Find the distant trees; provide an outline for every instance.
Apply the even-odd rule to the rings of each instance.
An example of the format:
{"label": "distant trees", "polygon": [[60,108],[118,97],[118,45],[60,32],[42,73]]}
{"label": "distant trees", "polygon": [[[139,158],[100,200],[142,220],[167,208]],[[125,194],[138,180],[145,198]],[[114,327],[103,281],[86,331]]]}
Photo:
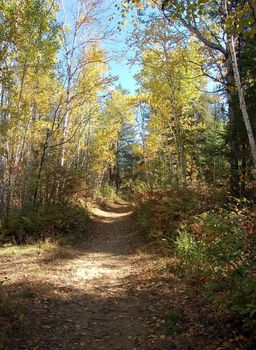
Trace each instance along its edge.
{"label": "distant trees", "polygon": [[[107,184],[114,187],[117,192],[124,188],[131,187],[133,181],[141,181],[151,187],[175,184],[185,187],[195,182],[222,183],[227,171],[228,161],[231,169],[230,186],[233,195],[242,196],[254,178],[255,142],[255,64],[255,7],[253,1],[241,2],[210,1],[200,0],[194,2],[168,1],[152,2],[148,17],[142,17],[146,12],[141,1],[131,2],[123,1],[123,15],[129,7],[138,8],[140,22],[130,38],[130,46],[134,55],[133,62],[140,66],[136,77],[140,90],[132,96],[124,90],[113,86],[113,78],[109,75],[108,58],[101,41],[109,35],[105,26],[101,26],[101,1],[76,1],[69,14],[57,1],[26,0],[22,2],[4,0],[0,4],[0,129],[0,210],[8,216],[13,209],[31,206],[36,210],[43,204],[63,203],[74,197],[75,193],[94,194]],[[209,77],[214,80],[217,92],[210,95],[205,93]]]}
{"label": "distant trees", "polygon": [[[145,13],[148,5],[161,12],[165,20],[178,37],[182,35],[185,41],[191,35],[196,38],[197,45],[201,45],[207,58],[201,65],[202,72],[216,82],[220,84],[227,97],[229,126],[227,136],[230,146],[231,192],[235,195],[241,195],[244,187],[244,173],[249,180],[255,157],[254,115],[249,113],[251,102],[248,98],[249,83],[246,77],[250,70],[241,60],[247,47],[251,47],[251,41],[255,35],[255,7],[254,2],[248,1],[229,2],[200,0],[191,2],[164,0],[166,1],[138,1],[134,2],[124,1],[123,11],[130,7],[137,6],[140,18]],[[143,23],[147,23],[152,15],[152,11]],[[246,140],[242,135],[247,134]],[[249,156],[249,160],[243,158]]]}
{"label": "distant trees", "polygon": [[[132,155],[130,147],[133,141],[134,110],[132,98],[121,88],[116,88],[109,96],[106,100],[104,108],[101,112],[100,118],[97,123],[95,129],[95,137],[92,146],[93,159],[96,159],[93,169],[97,175],[97,184],[107,184],[112,185],[118,193],[123,182],[124,173],[127,171],[126,166],[127,159]],[[131,177],[132,173],[128,175]]]}
{"label": "distant trees", "polygon": [[71,28],[64,22],[58,22],[57,14],[62,13],[64,19],[65,9],[60,9],[57,1],[45,1],[30,0],[22,2],[13,1],[1,2],[0,29],[1,42],[0,55],[1,74],[0,87],[1,102],[0,107],[1,130],[0,165],[0,202],[1,210],[8,215],[14,207],[32,206],[36,209],[41,204],[67,201],[81,186],[86,188],[89,159],[88,144],[92,131],[92,122],[99,114],[104,94],[111,80],[107,72],[108,68],[106,55],[100,44],[100,40],[107,34],[103,30],[96,29],[97,17],[100,5],[99,1],[89,2],[77,1],[74,9]]}
{"label": "distant trees", "polygon": [[[188,42],[184,41],[182,35],[176,36],[169,26],[161,20],[154,19],[146,24],[144,31],[140,29],[134,31],[130,45],[137,48],[134,60],[141,66],[140,71],[136,76],[140,89],[137,97],[138,103],[137,113],[140,116],[138,120],[140,144],[137,148],[137,152],[141,154],[144,170],[144,175],[150,187],[168,185],[186,186],[197,181],[205,181],[207,170],[211,163],[210,159],[206,161],[204,151],[208,140],[207,132],[216,130],[216,123],[222,124],[217,119],[214,123],[214,118],[212,105],[219,103],[202,92],[206,87],[206,78],[200,68],[207,61],[202,48],[193,38]],[[138,171],[142,171],[143,167],[139,162]],[[147,111],[146,117],[142,110]],[[226,166],[222,163],[221,167]]]}

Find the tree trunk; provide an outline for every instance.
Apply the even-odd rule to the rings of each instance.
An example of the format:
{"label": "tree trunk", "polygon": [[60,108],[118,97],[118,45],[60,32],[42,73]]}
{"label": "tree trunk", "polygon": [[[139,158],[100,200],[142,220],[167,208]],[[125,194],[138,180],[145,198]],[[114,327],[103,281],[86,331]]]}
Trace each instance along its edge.
{"label": "tree trunk", "polygon": [[241,186],[241,197],[243,197],[245,196],[246,184],[246,174],[247,170],[246,153],[247,155],[246,148],[246,144],[244,143],[242,147],[242,155],[241,172],[240,180]]}
{"label": "tree trunk", "polygon": [[254,164],[255,169],[256,167],[256,143],[251,124],[247,110],[245,99],[244,92],[241,82],[238,66],[235,47],[234,38],[232,35],[229,41],[229,45],[231,57],[232,66],[234,75],[235,83],[236,85],[239,98],[240,109],[241,109],[243,119],[245,124],[250,146]]}
{"label": "tree trunk", "polygon": [[172,109],[172,113],[175,127],[176,145],[177,147],[178,161],[180,169],[178,173],[178,178],[181,173],[182,184],[186,187],[187,185],[186,177],[187,173],[186,166],[186,159],[185,155],[184,144],[182,139],[182,135],[179,117],[177,113],[176,103],[175,98],[173,84],[173,80],[171,74],[169,75],[169,79],[170,85],[169,83],[170,91],[170,98]]}
{"label": "tree trunk", "polygon": [[230,130],[231,137],[230,144],[231,159],[230,160],[230,190],[231,194],[235,197],[239,197],[240,193],[239,184],[239,164],[238,160],[239,148],[237,133],[236,128],[236,119],[234,105],[235,101],[234,86],[234,79],[231,58],[230,60],[230,56],[226,61],[227,73],[226,79],[227,83],[227,89],[228,111]]}
{"label": "tree trunk", "polygon": [[38,174],[36,179],[36,183],[34,192],[33,201],[33,206],[35,207],[37,206],[37,202],[39,187],[41,179],[42,172],[45,159],[47,147],[48,147],[49,133],[47,130],[45,141],[43,147],[43,149],[39,166]]}

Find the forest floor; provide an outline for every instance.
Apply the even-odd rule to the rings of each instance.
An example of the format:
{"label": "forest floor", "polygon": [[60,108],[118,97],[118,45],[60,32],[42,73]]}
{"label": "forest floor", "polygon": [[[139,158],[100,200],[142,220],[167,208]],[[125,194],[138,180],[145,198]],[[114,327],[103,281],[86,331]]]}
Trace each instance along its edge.
{"label": "forest floor", "polygon": [[81,243],[71,246],[56,246],[52,244],[22,249],[0,248],[1,277],[3,282],[3,292],[11,302],[8,310],[13,310],[13,314],[7,314],[5,320],[1,320],[7,331],[6,339],[2,339],[1,349],[55,350],[59,349],[114,350],[141,350],[194,349],[198,350],[225,349],[243,349],[242,339],[233,331],[227,323],[223,327],[223,321],[214,308],[199,295],[196,286],[191,287],[170,273],[170,267],[173,259],[158,251],[147,242],[141,243],[141,236],[136,232],[132,206],[122,201],[100,208],[92,209],[92,222],[90,226],[90,235]]}

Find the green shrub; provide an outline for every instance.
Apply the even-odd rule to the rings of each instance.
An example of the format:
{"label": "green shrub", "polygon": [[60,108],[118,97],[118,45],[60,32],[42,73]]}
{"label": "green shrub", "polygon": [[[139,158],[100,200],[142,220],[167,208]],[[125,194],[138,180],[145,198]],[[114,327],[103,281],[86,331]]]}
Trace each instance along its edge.
{"label": "green shrub", "polygon": [[[147,232],[161,232],[161,236],[168,241],[173,242],[176,238],[180,223],[186,222],[190,222],[194,215],[199,215],[210,209],[212,206],[213,199],[215,204],[224,202],[224,197],[222,193],[208,188],[200,188],[200,192],[197,187],[181,187],[173,186],[163,190],[157,189],[149,189],[145,192],[145,188],[135,194],[134,200],[140,214],[138,217],[139,225],[141,226],[140,220],[147,229]],[[144,224],[147,220],[148,224]]]}
{"label": "green shrub", "polygon": [[134,211],[134,214],[136,218],[137,224],[138,227],[140,231],[144,233],[149,234],[150,231],[152,227],[152,223],[151,221],[150,214],[151,210],[149,204],[148,206],[148,202],[144,202],[140,207],[137,206]]}
{"label": "green shrub", "polygon": [[165,326],[164,333],[168,336],[175,334],[178,334],[184,332],[184,327],[182,323],[182,317],[180,313],[176,310],[174,309],[170,309],[166,315],[165,320]]}
{"label": "green shrub", "polygon": [[229,203],[222,195],[211,190],[200,189],[200,191],[190,188],[185,189],[171,188],[164,191],[152,189],[145,193],[137,193],[135,200],[137,207],[137,219],[140,229],[148,234],[154,239],[162,238],[174,247],[178,259],[174,269],[178,274],[188,277],[191,282],[191,277],[201,284],[205,293],[219,308],[229,312],[234,317],[242,322],[245,330],[251,334],[252,338],[256,338],[256,213],[248,201],[243,199],[239,200],[232,198]]}
{"label": "green shrub", "polygon": [[190,267],[202,262],[197,272],[200,273],[207,273],[207,281],[204,286],[205,293],[220,307],[226,308],[242,321],[245,330],[250,332],[253,337],[256,337],[256,233],[254,232],[255,222],[255,218],[254,213],[248,208],[237,208],[236,206],[223,209],[209,211],[193,218],[190,225],[181,226],[180,232],[175,245],[177,253],[182,261],[190,264]]}
{"label": "green shrub", "polygon": [[77,236],[85,231],[89,220],[89,215],[84,208],[77,205],[53,205],[49,206],[42,206],[36,211],[31,208],[16,209],[8,218],[4,217],[2,218],[1,233],[1,242],[24,243],[29,243],[49,237],[57,238],[61,236],[65,237],[71,233]]}
{"label": "green shrub", "polygon": [[187,231],[185,227],[181,227],[183,228],[178,231],[179,233],[175,243],[176,251],[179,257],[183,262],[187,264],[190,263],[195,263],[199,264],[204,262],[205,258],[205,247],[203,243],[199,241],[196,241],[194,237]]}
{"label": "green shrub", "polygon": [[110,184],[106,184],[103,188],[101,188],[100,192],[100,196],[103,196],[104,198],[108,198],[112,200],[113,200],[117,199],[117,195],[116,191],[113,186],[109,185]]}

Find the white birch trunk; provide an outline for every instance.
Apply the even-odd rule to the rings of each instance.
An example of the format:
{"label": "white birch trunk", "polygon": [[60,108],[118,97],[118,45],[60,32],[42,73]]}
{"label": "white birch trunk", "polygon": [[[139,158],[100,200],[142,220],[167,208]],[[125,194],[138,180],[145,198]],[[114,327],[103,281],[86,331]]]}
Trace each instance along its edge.
{"label": "white birch trunk", "polygon": [[233,34],[229,40],[229,45],[231,57],[234,76],[235,82],[236,85],[239,98],[240,109],[241,109],[243,119],[245,124],[248,137],[252,155],[255,169],[256,167],[256,145],[255,138],[253,132],[253,131],[249,117],[245,100],[244,91],[241,83],[240,74],[239,72],[237,60],[235,46],[234,37]]}

